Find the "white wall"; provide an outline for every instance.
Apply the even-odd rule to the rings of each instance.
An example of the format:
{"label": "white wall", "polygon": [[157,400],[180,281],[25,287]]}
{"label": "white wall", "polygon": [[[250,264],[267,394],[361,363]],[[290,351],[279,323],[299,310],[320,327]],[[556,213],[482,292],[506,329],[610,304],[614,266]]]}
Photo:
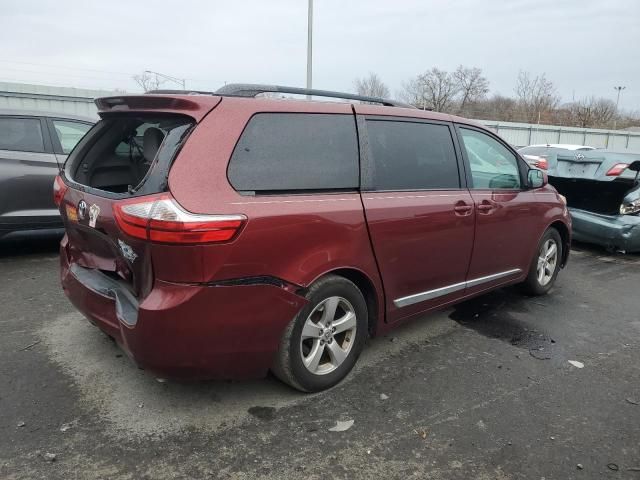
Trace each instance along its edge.
{"label": "white wall", "polygon": [[640,153],[640,132],[633,132],[621,130],[588,129],[582,128],[531,124],[478,120],[481,123],[490,128],[515,147],[521,147],[533,144],[558,143],[584,145],[621,151]]}
{"label": "white wall", "polygon": [[104,90],[95,90],[27,84],[4,82],[0,82],[0,109],[25,110],[33,110],[57,113],[66,113],[89,117],[97,119],[97,110],[93,100],[98,97],[117,95],[125,92],[120,92]]}

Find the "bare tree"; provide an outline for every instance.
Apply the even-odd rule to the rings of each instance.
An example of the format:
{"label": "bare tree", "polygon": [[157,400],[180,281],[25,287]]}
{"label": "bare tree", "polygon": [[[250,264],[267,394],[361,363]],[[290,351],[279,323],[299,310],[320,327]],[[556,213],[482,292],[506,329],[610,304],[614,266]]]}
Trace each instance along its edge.
{"label": "bare tree", "polygon": [[640,111],[631,112],[623,113],[617,115],[617,127],[623,129],[627,128],[632,127],[640,128]]}
{"label": "bare tree", "polygon": [[415,106],[421,108],[426,105],[424,95],[424,89],[417,76],[402,83],[402,88],[395,95],[407,103]]}
{"label": "bare tree", "polygon": [[507,97],[496,94],[490,98],[477,100],[469,103],[466,109],[465,114],[472,118],[487,120],[518,121],[518,113],[517,102],[512,98]]}
{"label": "bare tree", "polygon": [[482,74],[481,68],[471,68],[460,65],[452,74],[457,84],[460,95],[459,108],[459,112],[464,112],[470,103],[479,101],[485,98],[489,90],[489,82]]}
{"label": "bare tree", "polygon": [[555,88],[552,82],[546,79],[545,74],[533,77],[529,72],[520,71],[515,89],[518,102],[526,121],[531,122],[535,122],[540,119],[542,115],[549,115],[557,106],[559,102],[559,98],[556,94]]}
{"label": "bare tree", "polygon": [[359,95],[385,98],[389,97],[389,90],[376,73],[370,72],[368,76],[363,78],[357,78],[354,82],[355,89]]}
{"label": "bare tree", "polygon": [[131,78],[146,92],[153,90],[157,90],[163,81],[157,76],[144,72],[139,75],[135,75]]}
{"label": "bare tree", "polygon": [[569,109],[572,121],[578,126],[586,128],[589,127],[604,127],[608,126],[609,122],[613,120],[616,114],[616,106],[614,102],[608,99],[602,98],[597,98],[593,96],[569,105]]}
{"label": "bare tree", "polygon": [[401,97],[407,102],[421,108],[429,109],[440,112],[451,111],[456,96],[459,91],[457,83],[452,74],[434,67],[430,70],[405,83],[401,92]]}

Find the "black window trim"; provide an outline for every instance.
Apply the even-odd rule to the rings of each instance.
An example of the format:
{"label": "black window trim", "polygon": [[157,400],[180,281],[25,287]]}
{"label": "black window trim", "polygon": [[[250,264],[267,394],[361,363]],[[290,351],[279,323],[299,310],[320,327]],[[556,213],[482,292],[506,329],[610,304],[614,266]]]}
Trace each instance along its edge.
{"label": "black window trim", "polygon": [[44,149],[42,151],[24,150],[17,150],[13,149],[4,151],[10,151],[15,152],[43,154],[43,153],[52,154],[54,153],[49,135],[48,126],[47,128],[45,117],[41,116],[31,115],[18,115],[12,114],[10,115],[0,115],[0,118],[34,119],[39,120],[41,129],[41,137],[42,135]]}
{"label": "black window trim", "polygon": [[79,120],[60,117],[54,116],[56,117],[46,117],[45,119],[53,150],[53,153],[60,155],[69,155],[66,153],[64,153],[62,146],[55,131],[55,126],[52,122],[56,120],[72,123],[76,123],[89,126],[89,130],[87,130],[87,134],[94,124],[88,122]]}
{"label": "black window trim", "polygon": [[[520,192],[528,190],[527,181],[527,176],[529,167],[518,152],[511,147],[508,143],[491,131],[477,126],[456,122],[454,125],[457,138],[463,158],[467,184],[469,190],[498,190],[502,192]],[[512,188],[506,189],[497,188],[493,189],[487,188],[477,188],[473,186],[473,181],[471,169],[467,153],[464,147],[464,142],[462,136],[461,129],[473,130],[485,134],[502,145],[515,156],[518,166],[518,170],[521,184],[520,188]]]}
{"label": "black window trim", "polygon": [[[281,110],[271,110],[257,111],[253,112],[247,120],[236,140],[226,165],[225,174],[229,186],[237,193],[243,196],[259,197],[278,196],[305,196],[321,194],[324,195],[339,195],[347,193],[358,193],[361,191],[362,179],[362,153],[359,139],[360,135],[359,131],[360,127],[357,122],[357,117],[353,112],[353,107],[351,112],[313,112]],[[306,189],[258,190],[239,190],[233,184],[229,176],[229,170],[233,156],[247,128],[254,117],[263,114],[290,114],[313,115],[333,115],[348,116],[353,118],[356,135],[356,143],[358,167],[358,185],[354,188],[340,188]]]}
{"label": "black window trim", "polygon": [[[359,115],[356,116],[358,129],[361,169],[361,191],[371,193],[397,192],[446,191],[459,191],[467,189],[467,181],[465,168],[453,123],[439,120],[414,117],[375,115]],[[366,121],[388,121],[402,123],[417,123],[443,125],[448,127],[455,153],[458,172],[459,188],[433,188],[411,189],[375,189],[373,179],[373,157],[370,148]]]}

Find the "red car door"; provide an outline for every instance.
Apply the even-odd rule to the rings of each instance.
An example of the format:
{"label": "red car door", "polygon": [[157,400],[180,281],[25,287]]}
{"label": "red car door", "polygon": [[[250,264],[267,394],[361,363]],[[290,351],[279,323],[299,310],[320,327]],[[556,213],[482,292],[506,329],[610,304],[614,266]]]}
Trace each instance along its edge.
{"label": "red car door", "polygon": [[530,265],[532,253],[539,239],[540,231],[540,210],[533,192],[525,187],[520,161],[517,155],[496,137],[481,129],[458,125],[457,129],[468,173],[468,185],[476,210],[476,224],[474,248],[467,278],[467,294],[477,293],[525,276]]}
{"label": "red car door", "polygon": [[445,122],[426,121],[412,118],[378,117],[359,117],[363,169],[362,197],[371,239],[384,287],[387,310],[387,321],[392,322],[458,299],[464,292],[466,275],[472,251],[475,218],[471,194],[464,186],[461,162],[453,141],[455,133],[452,125]]}

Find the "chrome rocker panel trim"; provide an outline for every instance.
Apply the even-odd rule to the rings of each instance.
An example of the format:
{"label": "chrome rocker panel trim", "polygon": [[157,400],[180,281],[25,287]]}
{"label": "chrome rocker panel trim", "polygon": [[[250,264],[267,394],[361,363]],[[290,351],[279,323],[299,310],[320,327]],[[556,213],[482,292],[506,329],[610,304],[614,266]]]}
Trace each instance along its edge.
{"label": "chrome rocker panel trim", "polygon": [[522,272],[522,270],[518,268],[474,279],[427,291],[399,298],[394,300],[394,305],[399,308],[404,307],[443,296],[455,292],[480,285],[484,283],[510,276]]}

